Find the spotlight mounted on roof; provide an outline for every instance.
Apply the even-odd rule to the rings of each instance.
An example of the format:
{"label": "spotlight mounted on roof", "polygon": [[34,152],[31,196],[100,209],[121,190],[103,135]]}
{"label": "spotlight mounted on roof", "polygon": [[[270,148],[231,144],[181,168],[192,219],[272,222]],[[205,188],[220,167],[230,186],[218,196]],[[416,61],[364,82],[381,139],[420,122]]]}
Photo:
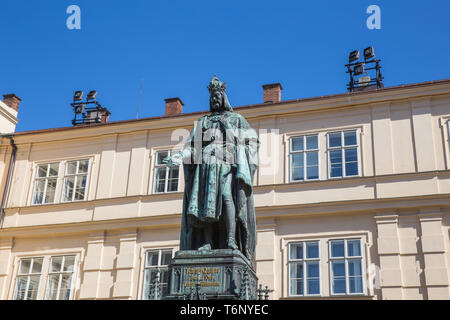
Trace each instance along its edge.
{"label": "spotlight mounted on roof", "polygon": [[353,51],[349,54],[349,63],[351,63],[355,61],[359,60],[360,56],[360,52],[357,50]]}
{"label": "spotlight mounted on roof", "polygon": [[364,58],[366,61],[370,59],[375,57],[374,49],[373,47],[369,47],[365,49],[364,50]]}
{"label": "spotlight mounted on roof", "polygon": [[359,76],[357,75],[361,75],[365,73],[365,64],[363,63],[359,63],[355,65],[354,70],[354,75]]}
{"label": "spotlight mounted on roof", "polygon": [[74,93],[73,100],[76,101],[81,101],[83,98],[83,91],[77,91]]}
{"label": "spotlight mounted on roof", "polygon": [[[360,52],[357,50],[350,52],[349,57],[349,63],[345,65],[347,68],[347,72],[350,76],[350,83],[346,86],[348,86],[348,91],[351,92],[375,89],[384,87],[382,82],[384,78],[381,73],[381,69],[380,60],[375,58],[374,48],[371,46],[364,49],[363,53],[364,57],[364,61],[360,61]],[[376,75],[372,77],[368,72],[375,69]]]}
{"label": "spotlight mounted on roof", "polygon": [[77,104],[74,108],[75,115],[76,114],[82,114],[85,110],[86,105],[83,103],[79,103],[81,104]]}
{"label": "spotlight mounted on roof", "polygon": [[87,96],[87,100],[95,100],[97,96],[98,92],[94,90],[93,90],[89,92]]}

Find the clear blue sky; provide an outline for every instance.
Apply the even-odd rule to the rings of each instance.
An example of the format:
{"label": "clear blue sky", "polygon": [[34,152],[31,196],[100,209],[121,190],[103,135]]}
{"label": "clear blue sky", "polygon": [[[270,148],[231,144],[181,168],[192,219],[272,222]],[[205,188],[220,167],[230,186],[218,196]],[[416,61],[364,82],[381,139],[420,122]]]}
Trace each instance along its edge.
{"label": "clear blue sky", "polygon": [[[373,45],[377,55],[382,61],[386,86],[390,86],[450,78],[450,1],[446,0],[370,0],[258,1],[140,0],[118,1],[80,0],[0,0],[0,94],[15,93],[24,100],[20,105],[18,131],[70,126],[73,113],[69,105],[75,90],[99,90],[98,100],[112,111],[111,120],[135,119],[140,81],[145,79],[139,118],[164,115],[164,98],[179,97],[185,102],[184,113],[208,109],[208,93],[206,86],[215,73],[228,84],[228,95],[232,106],[260,103],[262,99],[262,84],[280,82],[284,86],[283,99],[295,99],[346,92],[347,75],[344,67],[350,51]],[[81,30],[68,30],[66,26],[67,6],[75,4],[81,8]],[[381,30],[368,30],[366,8],[373,4],[381,7]]]}

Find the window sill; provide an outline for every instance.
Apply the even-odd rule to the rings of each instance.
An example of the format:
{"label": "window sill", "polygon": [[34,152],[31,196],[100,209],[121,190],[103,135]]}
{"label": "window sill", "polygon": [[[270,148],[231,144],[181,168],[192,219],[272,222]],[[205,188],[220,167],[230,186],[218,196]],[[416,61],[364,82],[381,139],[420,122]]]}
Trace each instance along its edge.
{"label": "window sill", "polygon": [[363,176],[359,175],[351,175],[353,176],[348,176],[332,177],[328,177],[327,181],[328,180],[336,180],[343,179],[358,178]]}
{"label": "window sill", "polygon": [[180,193],[180,191],[171,191],[169,192],[154,192],[151,194],[156,195],[160,195],[169,194],[173,194]]}
{"label": "window sill", "polygon": [[56,203],[58,202],[53,202],[51,203],[34,204],[30,204],[30,206],[35,207],[50,205],[58,204]]}
{"label": "window sill", "polygon": [[315,182],[324,181],[320,179],[307,179],[305,180],[290,180],[289,183],[298,183],[311,182]]}
{"label": "window sill", "polygon": [[[329,182],[335,182],[343,179],[341,178],[337,179],[325,179],[307,180],[301,180],[295,181],[293,180],[286,183],[281,183],[278,185],[300,185],[305,184],[303,185],[313,184],[317,184]],[[258,186],[257,184],[256,186]]]}
{"label": "window sill", "polygon": [[30,204],[30,207],[35,207],[46,206],[62,204],[79,203],[86,202],[89,200],[85,199],[83,200],[65,201],[55,202],[51,203],[35,204]]}
{"label": "window sill", "polygon": [[312,295],[312,294],[310,295],[295,295],[283,298],[284,299],[312,299],[323,298],[323,296],[319,294]]}
{"label": "window sill", "polygon": [[334,300],[332,299],[339,300],[353,300],[351,299],[360,300],[372,300],[376,297],[373,295],[356,294],[354,295],[334,295],[322,296],[324,295],[318,296],[297,296],[281,297],[278,299],[283,300]]}
{"label": "window sill", "polygon": [[368,178],[361,175],[354,175],[356,176],[336,177],[329,177],[324,179],[320,179],[300,180],[290,180],[285,184],[305,184],[312,183],[310,184],[316,183],[337,182],[335,181],[349,180],[353,179]]}
{"label": "window sill", "polygon": [[87,201],[87,199],[84,199],[82,200],[65,201],[61,201],[60,203],[64,204],[67,203],[77,203]]}

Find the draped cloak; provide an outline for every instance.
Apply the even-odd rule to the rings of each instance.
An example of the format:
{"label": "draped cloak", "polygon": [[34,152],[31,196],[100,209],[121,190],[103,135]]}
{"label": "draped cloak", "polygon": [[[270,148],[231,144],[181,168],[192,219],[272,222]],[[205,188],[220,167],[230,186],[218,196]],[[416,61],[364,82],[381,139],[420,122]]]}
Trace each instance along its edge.
{"label": "draped cloak", "polygon": [[[253,177],[258,164],[258,156],[259,142],[256,133],[250,126],[244,117],[231,110],[219,113],[213,113],[198,119],[193,128],[182,152],[185,183],[180,240],[180,250],[197,250],[202,244],[202,228],[209,227],[213,236],[212,249],[226,248],[227,232],[225,226],[223,214],[223,199],[224,193],[231,194],[234,203],[236,214],[236,243],[239,249],[253,265],[256,242],[256,228],[254,204],[252,191],[253,185]],[[217,143],[216,132],[223,135],[223,140]]]}

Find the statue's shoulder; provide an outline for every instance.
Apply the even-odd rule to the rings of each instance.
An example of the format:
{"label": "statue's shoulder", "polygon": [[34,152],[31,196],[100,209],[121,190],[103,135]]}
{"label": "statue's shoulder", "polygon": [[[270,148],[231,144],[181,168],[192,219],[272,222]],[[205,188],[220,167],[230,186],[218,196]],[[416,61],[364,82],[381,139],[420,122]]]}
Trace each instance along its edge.
{"label": "statue's shoulder", "polygon": [[231,117],[231,121],[237,126],[241,128],[250,128],[250,126],[245,118],[245,117],[240,114],[235,112],[231,112],[232,115],[229,117]]}
{"label": "statue's shoulder", "polygon": [[226,112],[224,117],[228,120],[231,121],[242,121],[242,119],[246,119],[244,117],[237,113],[233,111],[229,111],[227,112]]}
{"label": "statue's shoulder", "polygon": [[233,111],[234,112],[228,112],[232,118],[233,117],[239,119],[245,119],[242,115],[238,113]]}
{"label": "statue's shoulder", "polygon": [[207,119],[209,115],[207,114],[203,115],[202,117],[198,118],[196,122],[201,123],[202,123]]}

